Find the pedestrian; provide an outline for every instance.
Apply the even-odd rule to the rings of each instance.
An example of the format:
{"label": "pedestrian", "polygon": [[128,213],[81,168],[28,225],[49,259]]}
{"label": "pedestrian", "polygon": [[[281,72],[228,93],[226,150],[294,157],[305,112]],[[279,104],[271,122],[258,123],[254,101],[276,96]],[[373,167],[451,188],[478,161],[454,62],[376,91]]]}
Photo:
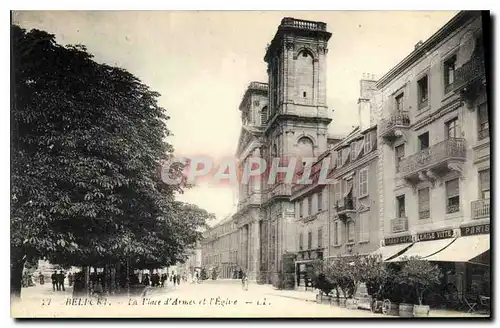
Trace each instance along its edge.
{"label": "pedestrian", "polygon": [[243,290],[248,290],[248,278],[246,272],[242,272],[242,286]]}
{"label": "pedestrian", "polygon": [[69,272],[68,277],[68,284],[71,288],[72,285],[73,287],[74,277],[72,273],[73,272]]}
{"label": "pedestrian", "polygon": [[175,287],[176,284],[177,276],[175,275],[173,275],[172,281],[173,279],[173,284]]}
{"label": "pedestrian", "polygon": [[180,285],[180,282],[181,278],[180,274],[177,274],[176,279],[177,277],[177,284]]}
{"label": "pedestrian", "polygon": [[199,283],[199,274],[196,270],[195,275],[195,282],[198,283]]}
{"label": "pedestrian", "polygon": [[65,277],[65,275],[63,271],[61,269],[58,276],[58,280],[60,288],[63,291],[65,291],[64,283]]}
{"label": "pedestrian", "polygon": [[58,280],[57,272],[55,270],[51,276],[51,280],[53,287],[53,291],[56,291],[57,288],[57,291],[59,291],[59,287]]}
{"label": "pedestrian", "polygon": [[143,285],[148,286],[150,285],[150,281],[149,274],[146,273],[143,279]]}
{"label": "pedestrian", "polygon": [[44,285],[44,276],[42,272],[40,272],[39,279],[39,281],[40,285]]}

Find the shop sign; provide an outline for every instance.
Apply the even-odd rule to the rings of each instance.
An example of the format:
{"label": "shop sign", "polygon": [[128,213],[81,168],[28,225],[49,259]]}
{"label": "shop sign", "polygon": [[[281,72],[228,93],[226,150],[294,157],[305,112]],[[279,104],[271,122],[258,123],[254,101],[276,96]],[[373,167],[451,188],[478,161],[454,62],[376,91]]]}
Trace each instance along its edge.
{"label": "shop sign", "polygon": [[444,239],[453,237],[453,232],[452,228],[447,230],[436,231],[421,233],[420,232],[417,236],[419,241],[426,241]]}
{"label": "shop sign", "polygon": [[412,236],[410,235],[405,235],[407,236],[403,236],[387,238],[384,241],[386,246],[404,243],[411,243],[412,241]]}
{"label": "shop sign", "polygon": [[477,225],[478,226],[462,227],[461,230],[461,236],[468,236],[482,234],[489,234],[490,232],[490,225],[488,222],[487,224]]}

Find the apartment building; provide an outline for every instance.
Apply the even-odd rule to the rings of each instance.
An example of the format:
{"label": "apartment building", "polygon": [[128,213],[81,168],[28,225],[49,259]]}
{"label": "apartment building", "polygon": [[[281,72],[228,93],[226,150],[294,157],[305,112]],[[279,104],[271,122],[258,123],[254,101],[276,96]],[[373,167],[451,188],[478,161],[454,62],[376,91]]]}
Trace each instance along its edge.
{"label": "apartment building", "polygon": [[444,283],[454,283],[458,290],[486,293],[489,288],[481,281],[489,273],[490,175],[490,141],[481,13],[468,11],[458,14],[425,42],[419,42],[408,56],[377,81],[375,99],[381,120],[378,125],[378,174],[380,222],[384,238],[379,251],[388,262],[399,262],[405,256],[418,256],[437,263],[445,269]]}
{"label": "apartment building", "polygon": [[[359,124],[346,137],[331,140],[328,150],[321,154],[311,168],[311,184],[298,184],[293,187],[291,200],[294,204],[297,235],[296,282],[298,286],[305,286],[304,278],[309,275],[314,260],[332,257],[359,254],[369,254],[379,248],[381,234],[379,221],[378,198],[378,167],[376,112],[373,108],[374,102],[375,81],[367,77],[360,81],[360,97],[358,101],[358,110]],[[328,176],[329,184],[323,184],[319,182],[323,161],[329,156]]]}
{"label": "apartment building", "polygon": [[335,181],[330,187],[329,196],[331,200],[330,215],[331,224],[330,229],[331,240],[329,252],[329,257],[359,254],[365,255],[371,253],[379,248],[381,234],[379,221],[378,164],[376,112],[374,106],[375,81],[371,79],[363,79],[360,83],[360,97],[358,101],[358,107],[359,125],[337,145],[332,149],[336,164],[331,177]]}
{"label": "apartment building", "polygon": [[219,278],[228,279],[233,277],[233,272],[238,268],[239,232],[235,221],[232,216],[228,216],[217,224],[209,229],[205,234],[201,244],[202,266],[207,269],[219,268]]}

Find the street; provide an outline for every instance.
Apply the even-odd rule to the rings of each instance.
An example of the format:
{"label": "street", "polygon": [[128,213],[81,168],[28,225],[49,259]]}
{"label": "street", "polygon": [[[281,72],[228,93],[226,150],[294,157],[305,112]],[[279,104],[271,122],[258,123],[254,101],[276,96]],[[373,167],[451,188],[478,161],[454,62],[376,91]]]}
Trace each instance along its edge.
{"label": "street", "polygon": [[21,302],[12,305],[12,313],[19,317],[27,316],[34,317],[69,317],[73,316],[94,317],[210,317],[364,317],[383,316],[360,310],[353,310],[314,303],[314,293],[306,292],[308,300],[295,298],[288,293],[305,293],[292,291],[278,291],[268,285],[262,285],[250,284],[248,291],[243,290],[240,281],[208,281],[198,284],[182,283],[174,288],[171,284],[164,288],[150,289],[146,296],[141,298],[114,297],[108,298],[98,304],[95,299],[71,299],[71,288],[66,288],[66,292],[54,292],[51,285],[35,286],[23,290]]}
{"label": "street", "polygon": [[[66,292],[54,292],[51,285],[35,286],[23,290],[21,302],[13,304],[12,313],[19,317],[54,317],[70,317],[74,316],[85,317],[314,317],[323,318],[370,317],[389,318],[381,314],[375,314],[365,310],[353,310],[322,304],[315,303],[315,293],[299,291],[277,290],[269,285],[250,284],[248,291],[242,290],[240,280],[224,280],[216,281],[208,280],[198,284],[183,283],[175,287],[170,284],[164,288],[150,288],[147,294],[143,297],[130,298],[124,297],[110,297],[99,301],[95,298],[72,298],[71,288],[66,288]],[[432,310],[431,317],[482,316],[450,311]]]}

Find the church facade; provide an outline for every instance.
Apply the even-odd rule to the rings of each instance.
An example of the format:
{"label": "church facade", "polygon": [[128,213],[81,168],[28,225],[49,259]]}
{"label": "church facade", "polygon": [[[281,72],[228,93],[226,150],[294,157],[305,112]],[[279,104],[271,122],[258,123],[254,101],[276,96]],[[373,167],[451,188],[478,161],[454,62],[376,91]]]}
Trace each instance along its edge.
{"label": "church facade", "polygon": [[[287,18],[283,18],[279,27],[265,54],[264,59],[267,64],[268,82],[251,82],[244,95],[239,108],[242,119],[242,126],[236,155],[241,165],[249,167],[255,164],[255,159],[262,158],[267,163],[272,163],[273,158],[279,158],[282,167],[289,158],[314,158],[326,151],[328,144],[328,126],[331,121],[326,101],[326,58],[328,51],[328,42],[331,36],[324,23]],[[232,217],[238,227],[239,250],[238,265],[247,270],[250,279],[262,283],[276,284],[283,269],[283,257],[296,251],[297,247],[294,203],[290,200],[292,193],[292,185],[279,178],[273,183],[269,183],[265,176],[253,177],[247,183],[239,183],[238,210]]]}

